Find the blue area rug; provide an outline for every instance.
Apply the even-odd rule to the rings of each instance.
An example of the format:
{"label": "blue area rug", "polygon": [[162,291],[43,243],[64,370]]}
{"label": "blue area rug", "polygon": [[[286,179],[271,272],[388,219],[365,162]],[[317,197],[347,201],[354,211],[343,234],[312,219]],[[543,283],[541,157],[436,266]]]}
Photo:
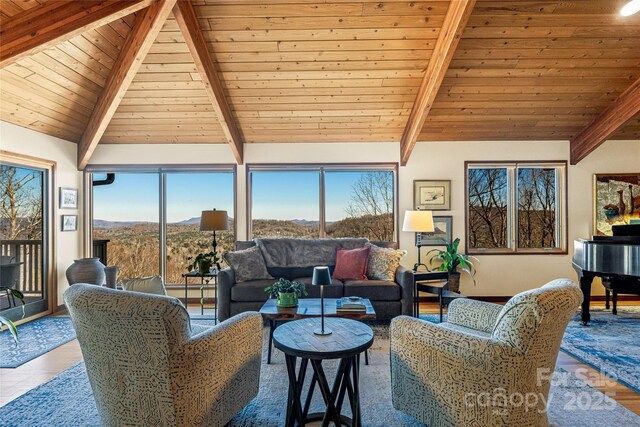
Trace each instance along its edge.
{"label": "blue area rug", "polygon": [[10,333],[6,330],[0,333],[0,368],[15,368],[64,344],[76,338],[76,335],[69,317],[43,317],[17,327],[19,336],[19,343],[16,345]]}

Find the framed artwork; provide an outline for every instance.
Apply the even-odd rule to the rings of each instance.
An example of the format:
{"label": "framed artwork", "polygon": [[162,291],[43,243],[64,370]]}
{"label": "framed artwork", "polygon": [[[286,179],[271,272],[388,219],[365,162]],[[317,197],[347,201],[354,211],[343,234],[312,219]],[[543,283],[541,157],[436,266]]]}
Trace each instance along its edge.
{"label": "framed artwork", "polygon": [[78,189],[66,188],[60,187],[60,209],[77,209],[78,205]]}
{"label": "framed artwork", "polygon": [[416,246],[443,246],[443,241],[452,242],[452,216],[433,216],[434,226],[434,232],[428,232],[416,233]]}
{"label": "framed artwork", "polygon": [[414,180],[414,204],[416,210],[450,210],[450,198],[451,180]]}
{"label": "framed artwork", "polygon": [[62,215],[61,218],[61,231],[65,232],[66,231],[76,231],[77,229],[77,220],[78,216],[76,215]]}
{"label": "framed artwork", "polygon": [[594,174],[594,235],[607,236],[612,236],[612,225],[630,224],[634,220],[640,218],[640,173],[614,173],[610,174]]}

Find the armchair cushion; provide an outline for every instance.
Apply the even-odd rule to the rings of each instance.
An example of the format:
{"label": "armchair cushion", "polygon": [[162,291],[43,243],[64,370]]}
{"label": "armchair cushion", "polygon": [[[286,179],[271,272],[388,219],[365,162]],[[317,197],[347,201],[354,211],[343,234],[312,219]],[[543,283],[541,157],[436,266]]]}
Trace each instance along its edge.
{"label": "armchair cushion", "polygon": [[376,280],[393,281],[397,270],[400,265],[400,260],[408,252],[405,250],[397,250],[389,248],[382,248],[375,245],[370,245],[371,250],[370,250],[367,268],[367,275],[369,279]]}
{"label": "armchair cushion", "polygon": [[163,281],[161,277],[156,275],[157,276],[152,276],[140,278],[127,279],[122,281],[121,285],[124,290],[129,291],[166,296],[166,290]]}
{"label": "armchair cushion", "polygon": [[464,298],[459,298],[452,301],[449,305],[447,311],[447,322],[461,326],[477,329],[487,333],[491,333],[496,323],[498,316],[502,309],[501,305]]}
{"label": "armchair cushion", "polygon": [[234,271],[236,282],[240,283],[249,281],[267,279],[274,279],[267,270],[264,258],[261,251],[258,247],[252,247],[247,249],[233,252],[228,252],[223,255],[225,260]]}

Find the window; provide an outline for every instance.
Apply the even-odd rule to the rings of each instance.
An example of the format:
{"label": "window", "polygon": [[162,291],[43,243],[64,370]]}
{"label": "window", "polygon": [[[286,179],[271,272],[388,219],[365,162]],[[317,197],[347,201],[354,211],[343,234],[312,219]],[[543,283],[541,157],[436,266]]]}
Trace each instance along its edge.
{"label": "window", "polygon": [[397,165],[379,165],[248,165],[248,175],[250,207],[248,211],[249,237],[365,237],[373,241],[392,241],[396,240],[395,211],[396,199],[395,185]]}
{"label": "window", "polygon": [[99,256],[110,265],[120,266],[119,277],[123,279],[161,274],[167,284],[182,284],[181,274],[187,271],[188,257],[211,250],[212,232],[200,232],[199,225],[201,211],[215,209],[228,211],[230,230],[216,232],[219,253],[232,249],[235,238],[235,168],[231,166],[214,166],[204,169],[177,168],[171,169],[106,171],[97,166],[92,172],[92,232],[94,256]]}
{"label": "window", "polygon": [[566,253],[566,162],[466,162],[467,226],[467,250],[471,253]]}

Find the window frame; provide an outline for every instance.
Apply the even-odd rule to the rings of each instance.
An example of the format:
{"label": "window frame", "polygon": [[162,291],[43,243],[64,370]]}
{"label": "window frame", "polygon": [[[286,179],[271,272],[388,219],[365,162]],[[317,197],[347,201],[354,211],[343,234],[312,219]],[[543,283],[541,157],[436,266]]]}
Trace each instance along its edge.
{"label": "window frame", "polygon": [[326,213],[325,172],[346,172],[371,171],[392,172],[393,178],[393,200],[394,238],[394,242],[398,242],[399,238],[398,209],[398,195],[399,167],[398,163],[254,163],[246,165],[245,177],[246,181],[246,238],[249,240],[253,239],[252,228],[252,210],[253,202],[252,181],[254,172],[300,172],[317,171],[319,182],[319,238],[327,238],[326,233]]}
{"label": "window frame", "polygon": [[[238,208],[237,195],[237,166],[233,164],[209,164],[187,165],[180,164],[144,165],[119,165],[103,164],[101,165],[88,165],[84,170],[83,184],[84,206],[84,216],[87,220],[84,226],[84,252],[86,257],[90,257],[92,252],[93,232],[93,189],[92,182],[94,173],[153,173],[158,175],[159,207],[159,271],[162,278],[166,281],[167,209],[166,175],[173,173],[213,173],[220,172],[233,174],[233,217],[237,217]],[[235,219],[233,229],[234,237],[237,241],[237,220]]]}
{"label": "window frame", "polygon": [[[520,160],[516,161],[464,161],[465,213],[465,253],[475,255],[568,255],[568,162],[564,160]],[[518,248],[518,188],[517,170],[527,168],[554,168],[556,172],[556,199],[557,211],[556,232],[557,248]],[[470,230],[469,175],[469,169],[486,169],[491,168],[507,168],[507,236],[508,246],[504,248],[470,248],[469,243]]]}

